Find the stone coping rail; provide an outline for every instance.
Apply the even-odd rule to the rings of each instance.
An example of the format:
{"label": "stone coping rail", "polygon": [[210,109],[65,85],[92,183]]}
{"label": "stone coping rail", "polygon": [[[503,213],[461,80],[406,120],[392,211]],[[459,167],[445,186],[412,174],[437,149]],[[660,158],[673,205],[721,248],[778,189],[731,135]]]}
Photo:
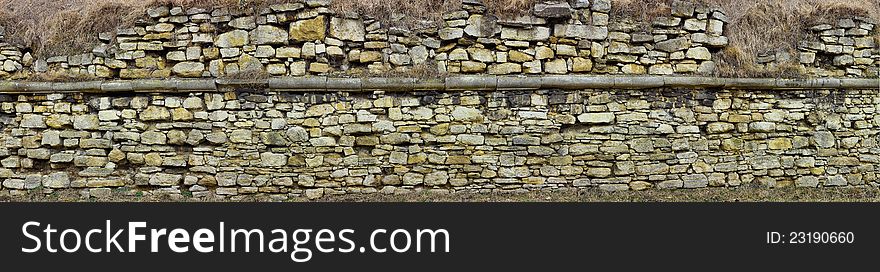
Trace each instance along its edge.
{"label": "stone coping rail", "polygon": [[425,79],[413,78],[339,78],[318,76],[312,77],[279,77],[264,79],[158,79],[64,82],[45,82],[11,81],[0,82],[0,94],[59,93],[83,92],[88,93],[136,92],[149,93],[202,92],[222,91],[222,87],[260,87],[289,92],[322,91],[384,91],[391,92],[414,91],[489,91],[553,89],[640,89],[670,87],[675,88],[712,88],[768,90],[844,89],[880,89],[880,78],[824,78],[802,79],[752,78],[682,77],[656,76],[582,76],[563,75],[557,76],[453,76],[442,78]]}

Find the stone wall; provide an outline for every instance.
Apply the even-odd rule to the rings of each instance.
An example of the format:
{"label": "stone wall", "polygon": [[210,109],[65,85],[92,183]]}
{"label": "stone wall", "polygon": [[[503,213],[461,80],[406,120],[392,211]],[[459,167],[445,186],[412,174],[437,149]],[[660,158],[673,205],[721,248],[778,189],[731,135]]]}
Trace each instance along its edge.
{"label": "stone wall", "polygon": [[[728,16],[722,10],[685,1],[674,1],[669,16],[661,16],[650,22],[635,22],[625,19],[610,20],[609,13],[613,7],[610,0],[593,0],[547,1],[536,4],[527,15],[516,18],[499,18],[489,13],[481,0],[464,0],[462,10],[442,14],[442,22],[423,21],[409,26],[388,26],[375,19],[357,14],[338,14],[329,9],[330,0],[308,0],[300,2],[274,5],[261,10],[233,11],[223,8],[189,8],[161,6],[150,9],[136,26],[98,35],[101,43],[88,53],[36,59],[27,51],[8,44],[0,44],[0,77],[18,79],[46,73],[54,77],[89,77],[111,79],[186,77],[228,77],[332,75],[346,76],[394,72],[421,74],[652,74],[657,75],[690,74],[713,75],[716,71],[715,54],[729,44],[725,32]],[[798,52],[776,51],[758,55],[758,64],[771,71],[782,65],[796,65],[800,74],[823,77],[876,77],[880,66],[880,53],[873,36],[876,19],[861,17],[841,19],[836,25],[822,24],[812,28],[816,35],[798,45]]]}
{"label": "stone wall", "polygon": [[278,198],[348,193],[397,193],[421,190],[490,192],[567,188],[597,188],[608,191],[765,185],[770,187],[875,186],[880,156],[878,145],[880,92],[876,90],[828,90],[776,91],[662,88],[639,90],[606,89],[461,92],[285,92],[269,88],[226,88],[220,92],[151,94],[121,93],[112,95],[79,93],[36,95],[0,95],[0,139],[6,143],[0,150],[1,194],[22,194],[33,188],[46,193],[70,187],[92,197],[106,197],[114,190],[129,195],[182,194],[197,197],[234,197],[266,193]]}
{"label": "stone wall", "polygon": [[787,71],[790,76],[823,77],[863,77],[873,78],[880,77],[880,53],[875,36],[871,36],[875,33],[876,19],[855,16],[857,17],[841,19],[834,24],[822,24],[813,26],[809,30],[811,35],[797,44],[796,51],[792,52],[781,48],[757,55],[757,65],[764,71]]}
{"label": "stone wall", "polygon": [[[880,63],[880,54],[877,49],[875,38],[871,36],[876,25],[876,20],[863,17],[857,17],[853,19],[840,19],[836,25],[824,24],[812,27],[811,31],[817,35],[815,41],[802,41],[798,47],[799,52],[798,59],[804,69],[805,74],[817,76],[828,76],[841,77],[845,76],[856,77],[880,77]],[[762,59],[767,61],[776,59],[768,56]]]}
{"label": "stone wall", "polygon": [[[880,89],[877,79],[738,79],[682,76],[715,73],[714,53],[728,44],[724,34],[727,16],[722,10],[676,1],[669,15],[646,25],[625,21],[609,22],[609,0],[541,2],[523,18],[499,19],[488,13],[479,0],[466,0],[463,10],[444,14],[442,26],[386,27],[376,20],[354,14],[334,14],[323,0],[308,1],[271,6],[250,16],[219,9],[160,7],[150,9],[137,27],[101,34],[102,44],[89,53],[36,59],[27,51],[8,44],[0,45],[3,78],[18,79],[40,74],[83,75],[107,80],[59,83],[0,80],[0,186],[0,196],[76,189],[85,196],[102,198],[114,195],[184,195],[199,198],[236,198],[258,194],[280,199],[350,193],[397,193],[426,190],[488,192],[596,188],[607,191],[715,187],[761,186],[774,187],[877,186],[875,164],[879,163]],[[867,36],[876,31],[871,18],[857,18],[815,28],[817,41],[805,41],[798,49],[803,73],[821,77],[872,77],[880,63],[877,44]],[[395,71],[416,73],[423,69],[435,69],[439,73],[474,75],[433,79],[353,77]],[[786,59],[783,53],[761,59],[768,66]],[[656,77],[638,77],[630,74],[664,75]]]}
{"label": "stone wall", "polygon": [[162,7],[150,9],[138,26],[100,35],[103,43],[88,53],[37,60],[32,67],[11,69],[8,74],[19,71],[105,78],[223,77],[249,77],[258,74],[298,76],[321,74],[381,74],[389,71],[434,70],[438,73],[535,74],[566,74],[570,73],[627,74],[710,74],[715,71],[711,53],[728,43],[723,33],[726,17],[722,11],[679,1],[669,16],[655,20],[650,33],[631,22],[610,22],[608,13],[612,7],[609,0],[552,1],[538,4],[530,15],[514,19],[500,19],[488,13],[481,0],[464,1],[464,9],[444,14],[442,23],[429,22],[411,27],[388,27],[377,21],[357,14],[335,14],[327,7],[329,1],[310,1],[274,5],[253,15],[236,13],[225,9]]}
{"label": "stone wall", "polygon": [[[675,1],[670,13],[651,22],[613,21],[609,19],[611,0],[548,1],[537,4],[528,15],[512,19],[503,19],[490,14],[480,0],[464,0],[463,10],[443,14],[443,22],[425,22],[408,27],[390,27],[372,18],[355,14],[337,14],[328,8],[328,0],[310,0],[299,3],[276,5],[248,14],[222,9],[168,7],[162,6],[150,9],[137,26],[99,35],[102,43],[87,53],[34,60],[29,53],[18,52],[3,64],[3,77],[23,78],[35,73],[106,78],[226,77],[252,77],[256,74],[279,76],[383,74],[390,71],[407,72],[509,74],[715,74],[713,55],[729,43],[724,33],[727,16],[723,11],[685,1]],[[854,61],[806,62],[808,53],[803,54],[804,67],[844,65],[849,68],[830,74],[838,76],[870,76],[880,62],[875,45],[843,39],[828,42],[844,46],[834,54],[850,54]],[[869,18],[860,18],[841,29],[822,30],[836,35],[844,32],[864,38],[874,30]],[[827,75],[817,71],[812,74]]]}

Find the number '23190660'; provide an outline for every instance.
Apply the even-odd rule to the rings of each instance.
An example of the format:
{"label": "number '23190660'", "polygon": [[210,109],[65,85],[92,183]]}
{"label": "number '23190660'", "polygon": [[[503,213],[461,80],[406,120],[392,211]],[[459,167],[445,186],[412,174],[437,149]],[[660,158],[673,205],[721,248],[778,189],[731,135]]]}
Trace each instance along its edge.
{"label": "number '23190660'", "polygon": [[767,232],[766,241],[769,244],[852,244],[855,240],[855,236],[853,232],[774,232]]}

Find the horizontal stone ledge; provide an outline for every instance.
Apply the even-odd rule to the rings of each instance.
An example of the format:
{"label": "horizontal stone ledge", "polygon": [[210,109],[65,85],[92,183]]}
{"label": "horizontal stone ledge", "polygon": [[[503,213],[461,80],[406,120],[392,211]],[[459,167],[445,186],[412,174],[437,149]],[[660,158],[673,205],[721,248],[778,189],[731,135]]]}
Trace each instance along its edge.
{"label": "horizontal stone ledge", "polygon": [[498,82],[498,76],[456,76],[446,78],[445,90],[450,91],[482,90],[497,90]]}
{"label": "horizontal stone ledge", "polygon": [[574,89],[597,88],[610,88],[614,87],[614,77],[608,76],[547,76],[541,78],[541,88]]}
{"label": "horizontal stone ledge", "polygon": [[279,77],[263,79],[150,79],[71,82],[48,82],[4,81],[0,82],[0,94],[91,92],[150,92],[154,93],[175,92],[216,92],[223,91],[227,88],[267,88],[280,91],[297,92],[320,91],[378,91],[395,92],[418,91],[491,91],[557,89],[638,89],[661,88],[714,88],[755,90],[842,89],[880,89],[880,79],[854,78],[779,79],[773,78],[727,78],[703,77],[637,76],[596,76],[574,75],[530,76],[453,76],[442,78],[388,78],[376,77],[354,78],[335,78],[319,76],[311,77]]}
{"label": "horizontal stone ledge", "polygon": [[[154,92],[158,93],[173,92],[213,91],[218,89],[215,80],[209,79],[196,79],[192,80],[176,79],[146,79],[142,80],[121,80],[100,82],[100,86],[99,90],[102,92]],[[65,92],[87,92],[92,90],[80,90],[70,89]],[[0,88],[0,93],[6,91]]]}

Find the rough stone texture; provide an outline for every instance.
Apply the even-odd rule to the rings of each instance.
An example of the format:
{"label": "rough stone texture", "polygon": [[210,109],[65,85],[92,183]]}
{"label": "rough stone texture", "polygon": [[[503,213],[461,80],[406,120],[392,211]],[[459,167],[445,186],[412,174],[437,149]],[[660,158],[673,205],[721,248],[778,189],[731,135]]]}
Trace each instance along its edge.
{"label": "rough stone texture", "polygon": [[570,18],[573,10],[567,1],[544,1],[536,4],[533,9],[533,14],[538,17],[551,18]]}
{"label": "rough stone texture", "polygon": [[289,38],[292,40],[302,42],[307,42],[319,40],[323,40],[325,37],[325,16],[317,16],[317,17],[310,19],[296,21],[291,23],[289,29]]}
{"label": "rough stone texture", "polygon": [[204,64],[197,62],[181,62],[174,65],[172,69],[175,75],[182,77],[201,77],[203,72],[205,68]]}
{"label": "rough stone texture", "polygon": [[674,52],[687,49],[692,45],[689,40],[685,38],[678,38],[660,42],[656,44],[656,48],[661,51],[668,52]]}
{"label": "rough stone texture", "polygon": [[256,29],[250,32],[249,37],[251,43],[259,45],[266,44],[284,44],[288,39],[288,32],[278,27],[267,25],[261,25],[256,27]]}
{"label": "rough stone texture", "polygon": [[248,36],[248,32],[241,30],[235,30],[218,35],[215,44],[219,47],[223,48],[236,47],[240,47],[245,45],[249,43]]}
{"label": "rough stone texture", "polygon": [[[252,194],[316,198],[329,194],[436,190],[490,192],[575,188],[595,188],[608,191],[750,186],[878,186],[875,166],[880,160],[876,143],[878,90],[759,91],[655,89],[624,90],[453,92],[293,93],[255,87],[214,93],[176,92],[138,93],[0,94],[0,109],[4,114],[0,135],[6,144],[0,151],[0,196],[42,187],[43,192],[71,188],[104,197],[115,187],[127,187],[131,192],[230,197]],[[527,16],[499,20],[480,5],[466,5],[466,10],[448,12],[437,28],[413,29],[386,26],[353,14],[328,14],[327,1],[274,5],[255,16],[203,11],[190,14],[177,7],[153,7],[136,26],[105,34],[91,52],[37,59],[24,49],[5,43],[0,46],[0,78],[16,79],[42,72],[107,79],[246,76],[307,76],[330,73],[351,74],[403,72],[423,64],[444,73],[496,74],[714,74],[714,54],[727,47],[727,14],[680,0],[654,22],[609,22],[610,0],[579,1],[541,1]],[[869,18],[854,18],[842,24],[813,26],[813,36],[798,45],[797,52],[771,52],[758,56],[757,68],[775,69],[790,60],[807,75],[822,77],[875,77],[880,66],[875,25]]]}
{"label": "rough stone texture", "polygon": [[343,40],[359,42],[363,42],[365,38],[365,30],[363,22],[359,20],[347,19],[333,17],[330,22],[329,33],[332,37]]}
{"label": "rough stone texture", "polygon": [[[435,189],[477,192],[587,188],[612,191],[751,186],[878,186],[876,163],[880,162],[880,150],[873,139],[880,125],[876,117],[878,90],[844,90],[788,91],[669,89],[623,90],[451,92],[376,93],[369,96],[316,92],[281,92],[262,89],[254,92],[147,94],[77,94],[1,96],[0,108],[10,121],[0,132],[7,144],[0,158],[0,195],[37,188],[52,190],[126,187],[144,193],[181,193],[198,184],[197,197],[269,194],[281,197]],[[70,120],[59,127],[52,120]]]}
{"label": "rough stone texture", "polygon": [[[334,14],[328,10],[329,1],[284,4],[262,10],[258,16],[207,9],[203,12],[172,14],[163,10],[183,10],[179,7],[161,7],[148,10],[143,21],[136,26],[102,34],[101,42],[91,52],[37,59],[23,48],[10,44],[0,45],[0,78],[20,78],[36,73],[51,73],[78,77],[87,76],[105,79],[124,79],[186,77],[220,77],[234,75],[306,76],[330,73],[351,76],[432,70],[450,74],[536,75],[541,74],[589,74],[716,75],[715,55],[724,50],[729,41],[725,33],[728,15],[716,7],[697,5],[689,1],[675,1],[668,11],[651,22],[611,21],[612,1],[537,1],[528,14],[519,17],[499,19],[478,1],[465,5],[464,9],[441,14],[436,27],[393,27],[353,13]],[[814,77],[876,77],[880,68],[880,51],[874,37],[877,32],[873,18],[843,18],[851,23],[811,27],[814,36],[800,43],[795,54],[783,50],[769,51],[757,56],[757,63],[747,66],[769,71],[797,72]],[[110,42],[111,34],[115,34],[117,40]]]}
{"label": "rough stone texture", "polygon": [[500,33],[501,29],[500,25],[496,24],[498,19],[494,16],[489,15],[485,16],[481,15],[473,15],[469,17],[467,27],[464,28],[464,32],[470,36],[479,37],[491,37],[495,35]]}

